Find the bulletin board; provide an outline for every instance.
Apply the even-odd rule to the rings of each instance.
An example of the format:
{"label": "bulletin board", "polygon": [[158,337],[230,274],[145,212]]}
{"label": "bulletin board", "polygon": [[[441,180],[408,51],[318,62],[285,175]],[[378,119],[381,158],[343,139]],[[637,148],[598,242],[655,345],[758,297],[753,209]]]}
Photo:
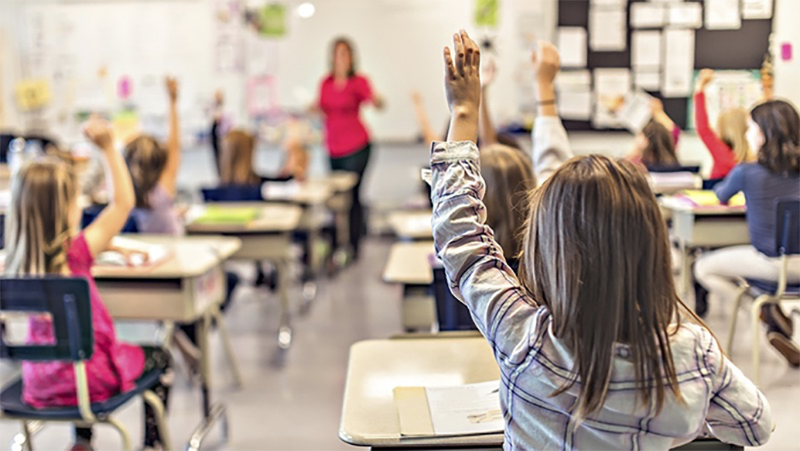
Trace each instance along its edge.
{"label": "bulletin board", "polygon": [[[769,39],[772,32],[772,18],[768,19],[749,19],[741,21],[741,28],[733,30],[708,30],[704,21],[703,27],[695,29],[694,60],[694,70],[706,68],[717,70],[759,70],[769,50]],[[625,50],[619,51],[594,51],[587,45],[586,69],[590,71],[600,68],[632,68],[632,34],[636,29],[630,26],[632,4],[653,0],[628,0],[625,5],[627,21],[626,33],[627,39]],[[578,27],[589,28],[591,0],[558,0],[557,27]],[[665,111],[681,129],[690,128],[690,96],[665,98],[660,91],[645,90],[650,94],[663,100]],[[596,130],[591,121],[575,120],[564,120],[565,127],[569,130]],[[686,3],[701,3],[705,7],[703,0],[685,0]],[[775,10],[774,0],[771,0],[773,15]]]}

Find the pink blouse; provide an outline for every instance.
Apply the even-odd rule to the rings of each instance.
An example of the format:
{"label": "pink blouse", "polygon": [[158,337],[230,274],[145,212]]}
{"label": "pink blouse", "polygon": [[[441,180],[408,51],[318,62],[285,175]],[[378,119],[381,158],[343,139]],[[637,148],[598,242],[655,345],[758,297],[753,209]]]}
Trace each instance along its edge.
{"label": "pink blouse", "polygon": [[[87,245],[83,232],[73,239],[68,255],[68,266],[73,276],[85,278],[89,282],[94,336],[94,352],[92,358],[85,363],[91,402],[102,402],[119,393],[131,390],[134,386],[134,382],[142,373],[144,366],[144,355],[140,347],[121,342],[117,339],[112,319],[101,299],[90,271],[94,260]],[[23,401],[36,408],[77,405],[77,396],[72,362],[53,361],[41,363],[23,362],[22,366],[23,388]],[[28,339],[28,344],[54,344],[55,340],[51,321],[40,317],[31,318]]]}
{"label": "pink blouse", "polygon": [[373,94],[368,79],[360,75],[355,75],[348,79],[343,86],[337,86],[332,76],[326,77],[321,84],[319,106],[325,116],[325,137],[330,156],[334,158],[341,158],[352,154],[366,146],[369,142],[369,136],[366,128],[360,118],[359,113],[361,103],[373,101]]}

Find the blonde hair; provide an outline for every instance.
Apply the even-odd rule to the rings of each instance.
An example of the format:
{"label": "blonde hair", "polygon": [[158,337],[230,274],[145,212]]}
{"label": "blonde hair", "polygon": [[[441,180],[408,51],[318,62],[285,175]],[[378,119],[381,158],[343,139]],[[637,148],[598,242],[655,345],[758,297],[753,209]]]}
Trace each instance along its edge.
{"label": "blonde hair", "polygon": [[222,185],[252,185],[259,184],[261,180],[253,169],[253,157],[255,145],[255,139],[253,135],[241,130],[233,130],[224,137],[221,155],[220,156],[220,180]]}
{"label": "blonde hair", "polygon": [[12,182],[12,200],[6,224],[6,248],[5,275],[23,275],[62,274],[66,270],[67,254],[71,241],[70,209],[77,196],[77,188],[75,179],[68,165],[53,157],[46,157],[26,163],[20,170]]}
{"label": "blonde hair", "polygon": [[507,258],[518,259],[521,253],[521,240],[529,210],[528,205],[528,194],[536,185],[531,163],[526,156],[520,150],[500,144],[492,144],[480,150],[481,173],[486,184],[486,192],[484,201],[487,211],[487,219],[486,224],[494,230],[495,239],[500,245]]}
{"label": "blonde hair", "polygon": [[746,132],[748,127],[747,118],[748,116],[746,111],[740,108],[724,110],[720,115],[717,122],[717,129],[721,140],[730,147],[734,155],[734,160],[738,163],[749,161],[753,159],[746,136]]}
{"label": "blonde hair", "polygon": [[148,197],[159,181],[168,161],[168,150],[151,136],[141,135],[126,145],[124,151],[124,157],[130,173],[134,188],[137,208],[150,208]]}

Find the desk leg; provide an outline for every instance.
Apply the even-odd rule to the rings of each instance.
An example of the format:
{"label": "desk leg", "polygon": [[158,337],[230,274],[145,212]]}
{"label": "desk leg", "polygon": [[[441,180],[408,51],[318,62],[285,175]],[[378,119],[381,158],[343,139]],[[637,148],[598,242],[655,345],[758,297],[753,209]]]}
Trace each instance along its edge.
{"label": "desk leg", "polygon": [[285,350],[290,348],[292,340],[291,316],[289,294],[289,265],[285,257],[275,261],[276,269],[278,273],[278,286],[280,306],[281,310],[280,315],[280,321],[278,337],[278,344],[281,349]]}
{"label": "desk leg", "polygon": [[341,268],[345,267],[348,261],[351,249],[350,236],[349,210],[351,206],[354,193],[351,189],[346,195],[347,201],[334,212],[334,219],[336,223],[337,241],[339,244],[338,248],[334,250],[335,261]]}
{"label": "desk leg", "polygon": [[208,335],[210,328],[211,319],[215,313],[206,313],[198,323],[197,332],[197,339],[201,354],[200,368],[201,382],[201,390],[203,413],[203,419],[192,434],[186,446],[186,451],[198,451],[203,441],[214,424],[221,419],[222,434],[224,442],[227,440],[228,432],[228,425],[226,409],[222,403],[211,404],[210,389],[211,385],[210,358]]}
{"label": "desk leg", "polygon": [[238,387],[242,387],[242,378],[238,364],[230,338],[226,322],[219,309],[214,309],[213,316],[223,344],[228,362],[234,377],[235,383]]}
{"label": "desk leg", "polygon": [[[316,297],[318,276],[320,272],[319,263],[319,257],[316,251],[320,236],[320,228],[314,222],[308,230],[307,257],[308,266],[304,269],[302,294],[304,302],[301,311],[306,313],[310,308],[311,304]],[[306,281],[306,275],[309,277]]]}

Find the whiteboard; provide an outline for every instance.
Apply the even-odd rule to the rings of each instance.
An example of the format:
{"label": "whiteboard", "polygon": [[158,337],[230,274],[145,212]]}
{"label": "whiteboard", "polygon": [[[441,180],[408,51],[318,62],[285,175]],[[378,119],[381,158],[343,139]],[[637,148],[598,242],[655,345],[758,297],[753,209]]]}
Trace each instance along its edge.
{"label": "whiteboard", "polygon": [[[44,64],[33,68],[23,63],[23,77],[47,76],[53,79],[55,100],[49,118],[68,131],[76,128],[68,119],[73,109],[115,109],[121,106],[115,94],[121,77],[132,80],[132,103],[158,126],[166,111],[166,101],[161,80],[166,73],[178,77],[181,83],[180,105],[185,132],[202,131],[208,120],[208,109],[215,90],[222,89],[226,95],[226,109],[236,125],[249,125],[247,87],[254,70],[270,72],[276,82],[277,104],[286,109],[305,109],[316,97],[319,82],[328,71],[330,42],[339,35],[349,36],[355,43],[360,71],[369,77],[375,90],[386,98],[387,108],[381,112],[366,110],[365,119],[376,140],[409,140],[419,133],[409,93],[416,90],[422,94],[433,126],[444,128],[447,116],[442,85],[442,47],[451,43],[451,33],[464,26],[477,38],[492,36],[498,50],[498,77],[490,93],[492,108],[498,122],[518,119],[521,111],[531,100],[530,46],[534,38],[551,38],[556,20],[555,0],[502,0],[498,27],[494,30],[473,27],[474,0],[310,0],[316,7],[315,15],[304,20],[295,13],[299,0],[286,0],[288,34],[268,41],[257,37],[241,23],[239,41],[244,63],[242,70],[220,72],[216,66],[215,46],[218,30],[215,8],[227,0],[145,0],[72,1],[46,1],[24,2],[24,25],[17,34],[22,55],[44,40]],[[264,1],[241,0],[250,7],[264,5]]]}

